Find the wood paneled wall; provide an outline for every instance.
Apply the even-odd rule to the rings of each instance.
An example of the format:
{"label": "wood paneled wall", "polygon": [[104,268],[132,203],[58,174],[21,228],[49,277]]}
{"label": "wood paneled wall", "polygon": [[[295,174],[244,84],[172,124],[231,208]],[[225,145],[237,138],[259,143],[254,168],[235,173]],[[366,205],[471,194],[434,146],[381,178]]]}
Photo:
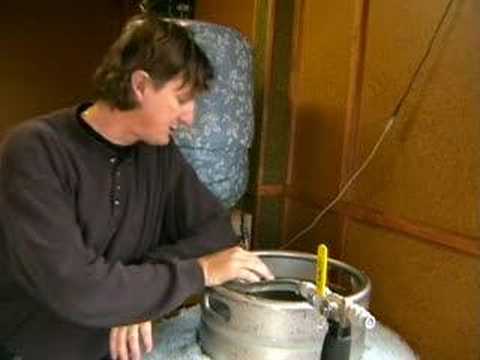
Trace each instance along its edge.
{"label": "wood paneled wall", "polygon": [[[480,217],[479,189],[480,169],[479,155],[480,133],[480,39],[479,35],[480,5],[476,0],[460,0],[454,2],[425,67],[385,141],[370,164],[341,202],[311,231],[290,248],[314,251],[319,242],[330,242],[336,256],[366,271],[373,281],[372,309],[381,321],[397,330],[424,359],[478,359],[480,355]],[[319,210],[333,198],[355,169],[359,167],[375,144],[425,52],[449,1],[341,1],[333,2],[305,0],[296,3],[299,18],[291,94],[293,124],[290,174],[283,191],[287,199],[283,234],[285,242],[312,220]]]}

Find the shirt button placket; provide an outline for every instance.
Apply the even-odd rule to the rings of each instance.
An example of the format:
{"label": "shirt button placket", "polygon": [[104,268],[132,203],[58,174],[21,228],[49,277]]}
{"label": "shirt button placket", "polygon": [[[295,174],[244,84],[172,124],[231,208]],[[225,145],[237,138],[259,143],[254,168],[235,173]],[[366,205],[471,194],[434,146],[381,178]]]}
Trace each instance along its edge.
{"label": "shirt button placket", "polygon": [[118,158],[115,156],[110,156],[109,161],[113,168],[112,167],[112,172],[114,175],[112,181],[113,206],[114,206],[113,210],[114,214],[118,214],[118,211],[121,204],[120,197],[120,188],[121,190],[120,181],[120,176],[121,174],[119,168]]}
{"label": "shirt button placket", "polygon": [[120,177],[121,173],[119,169],[117,169],[115,173],[116,177],[115,182],[115,190],[114,190],[116,194],[114,204],[117,208],[119,207],[121,202],[120,201],[119,199],[120,195],[119,186],[120,188]]}

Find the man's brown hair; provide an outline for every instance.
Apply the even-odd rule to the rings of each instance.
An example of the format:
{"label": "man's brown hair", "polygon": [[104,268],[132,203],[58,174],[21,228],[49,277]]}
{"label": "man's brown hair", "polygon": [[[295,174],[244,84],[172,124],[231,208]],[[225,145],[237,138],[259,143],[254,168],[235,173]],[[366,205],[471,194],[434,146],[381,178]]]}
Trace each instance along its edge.
{"label": "man's brown hair", "polygon": [[127,22],[119,37],[110,48],[96,72],[94,79],[97,98],[120,110],[129,110],[138,106],[132,92],[131,83],[131,76],[134,71],[141,70],[147,72],[154,82],[155,86],[160,87],[177,76],[183,76],[184,85],[191,86],[193,94],[197,94],[208,89],[209,83],[213,78],[213,69],[205,54],[193,39],[192,35],[188,29],[171,21],[166,21],[159,17],[143,14],[134,17]]}

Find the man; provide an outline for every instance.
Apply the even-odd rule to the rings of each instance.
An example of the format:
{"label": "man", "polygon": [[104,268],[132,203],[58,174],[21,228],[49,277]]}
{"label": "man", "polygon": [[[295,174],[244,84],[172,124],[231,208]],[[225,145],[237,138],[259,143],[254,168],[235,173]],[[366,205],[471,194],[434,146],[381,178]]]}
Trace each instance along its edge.
{"label": "man", "polygon": [[225,210],[200,182],[170,138],[179,125],[192,125],[195,97],[206,89],[213,75],[208,59],[192,39],[187,30],[173,23],[142,15],[130,20],[96,72],[97,100],[40,117],[25,123],[10,133],[3,145],[0,157],[0,336],[0,348],[6,358],[16,355],[24,360],[87,359],[97,360],[108,355],[122,360],[141,358],[141,341],[147,350],[151,349],[151,321],[178,307],[186,298],[208,286],[215,286],[236,278],[251,281],[273,278],[271,272],[257,256],[238,247]]}

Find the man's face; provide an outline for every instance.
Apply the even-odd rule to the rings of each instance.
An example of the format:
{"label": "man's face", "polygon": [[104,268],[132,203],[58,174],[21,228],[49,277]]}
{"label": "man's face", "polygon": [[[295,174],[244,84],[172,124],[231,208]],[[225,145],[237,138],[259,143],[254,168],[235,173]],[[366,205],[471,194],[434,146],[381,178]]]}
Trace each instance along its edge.
{"label": "man's face", "polygon": [[138,120],[136,121],[135,132],[139,140],[152,145],[165,145],[169,143],[171,137],[179,125],[190,126],[193,124],[195,107],[195,99],[188,84],[183,85],[183,78],[179,76],[169,81],[159,88],[155,87],[150,79],[145,85],[143,92],[143,96],[139,99],[138,116]]}

